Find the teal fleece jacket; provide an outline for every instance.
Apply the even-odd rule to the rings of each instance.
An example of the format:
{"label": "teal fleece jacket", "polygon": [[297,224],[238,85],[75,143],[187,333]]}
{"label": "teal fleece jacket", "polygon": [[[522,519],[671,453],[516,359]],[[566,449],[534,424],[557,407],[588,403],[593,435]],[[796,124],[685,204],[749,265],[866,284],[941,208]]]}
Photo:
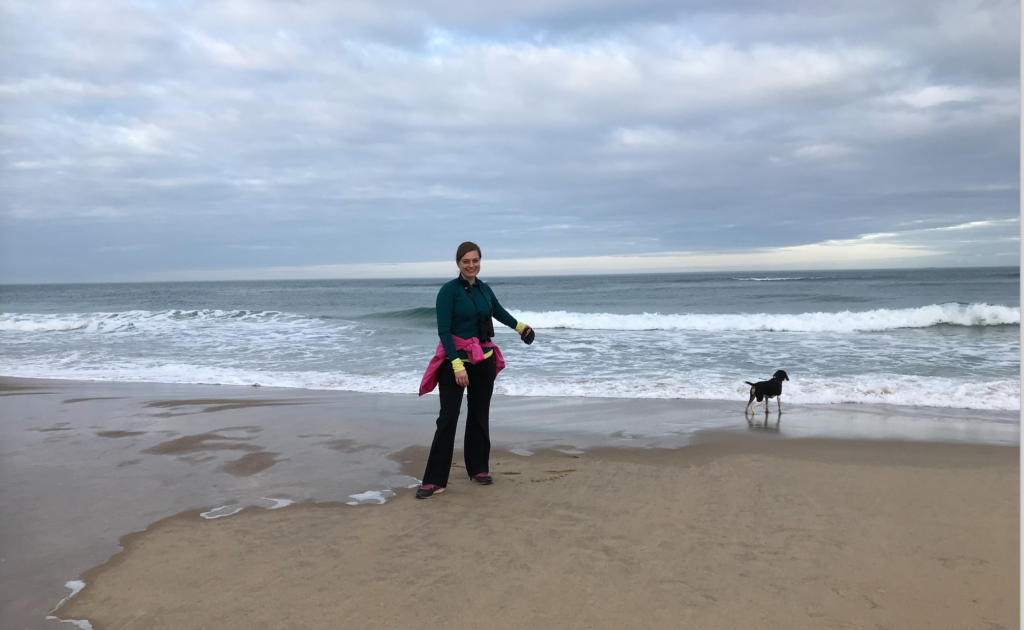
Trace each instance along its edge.
{"label": "teal fleece jacket", "polygon": [[[519,322],[501,306],[490,287],[478,278],[472,286],[460,276],[444,284],[439,291],[436,302],[436,312],[438,331],[441,343],[449,360],[467,359],[466,353],[457,351],[452,336],[468,339],[479,335],[478,312],[485,315],[489,309],[494,319],[514,330]],[[466,286],[473,292],[473,299],[467,294]]]}

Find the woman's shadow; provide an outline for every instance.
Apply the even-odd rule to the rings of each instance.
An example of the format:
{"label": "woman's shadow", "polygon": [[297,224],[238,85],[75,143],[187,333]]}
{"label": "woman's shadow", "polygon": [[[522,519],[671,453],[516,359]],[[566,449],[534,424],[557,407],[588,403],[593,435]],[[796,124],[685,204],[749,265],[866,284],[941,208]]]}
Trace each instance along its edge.
{"label": "woman's shadow", "polygon": [[780,425],[782,412],[778,410],[774,424],[770,422],[770,412],[766,408],[763,421],[759,422],[758,417],[753,411],[745,411],[745,416],[749,430],[753,431],[773,433],[778,433],[781,429]]}

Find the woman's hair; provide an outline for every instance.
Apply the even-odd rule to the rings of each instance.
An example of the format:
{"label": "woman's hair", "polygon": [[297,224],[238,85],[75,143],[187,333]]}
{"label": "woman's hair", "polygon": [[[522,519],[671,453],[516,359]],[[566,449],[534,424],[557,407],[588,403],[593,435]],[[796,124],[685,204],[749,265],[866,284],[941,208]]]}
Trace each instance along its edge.
{"label": "woman's hair", "polygon": [[468,253],[475,250],[482,256],[479,246],[472,242],[464,242],[458,247],[455,260],[458,262]]}

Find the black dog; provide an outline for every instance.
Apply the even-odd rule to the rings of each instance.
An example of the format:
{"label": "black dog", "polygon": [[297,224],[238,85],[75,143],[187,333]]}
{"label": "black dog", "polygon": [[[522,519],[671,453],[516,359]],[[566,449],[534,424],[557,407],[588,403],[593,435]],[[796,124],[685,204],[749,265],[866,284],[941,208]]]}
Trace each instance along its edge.
{"label": "black dog", "polygon": [[782,370],[777,370],[770,380],[754,383],[743,381],[751,386],[750,393],[750,397],[745,412],[750,409],[750,405],[756,400],[755,409],[763,401],[765,401],[767,412],[767,402],[765,399],[777,398],[778,410],[781,412],[781,403],[782,381],[789,381],[787,373]]}

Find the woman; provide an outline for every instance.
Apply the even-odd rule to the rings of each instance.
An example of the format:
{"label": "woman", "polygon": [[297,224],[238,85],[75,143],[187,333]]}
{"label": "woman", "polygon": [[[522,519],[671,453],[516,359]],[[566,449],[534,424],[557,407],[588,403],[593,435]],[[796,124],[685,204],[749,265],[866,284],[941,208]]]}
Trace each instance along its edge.
{"label": "woman", "polygon": [[456,429],[464,390],[468,389],[468,408],[464,447],[466,469],[471,480],[484,486],[493,483],[489,473],[489,406],[495,378],[504,365],[500,350],[490,341],[493,334],[492,317],[517,331],[528,344],[533,341],[530,327],[512,317],[500,304],[489,286],[477,279],[481,258],[480,248],[472,242],[464,242],[459,247],[455,258],[461,274],[441,287],[436,300],[436,313],[440,342],[421,383],[420,396],[431,391],[436,383],[440,389],[440,412],[422,484],[415,496],[423,500],[445,490],[452,462]]}

